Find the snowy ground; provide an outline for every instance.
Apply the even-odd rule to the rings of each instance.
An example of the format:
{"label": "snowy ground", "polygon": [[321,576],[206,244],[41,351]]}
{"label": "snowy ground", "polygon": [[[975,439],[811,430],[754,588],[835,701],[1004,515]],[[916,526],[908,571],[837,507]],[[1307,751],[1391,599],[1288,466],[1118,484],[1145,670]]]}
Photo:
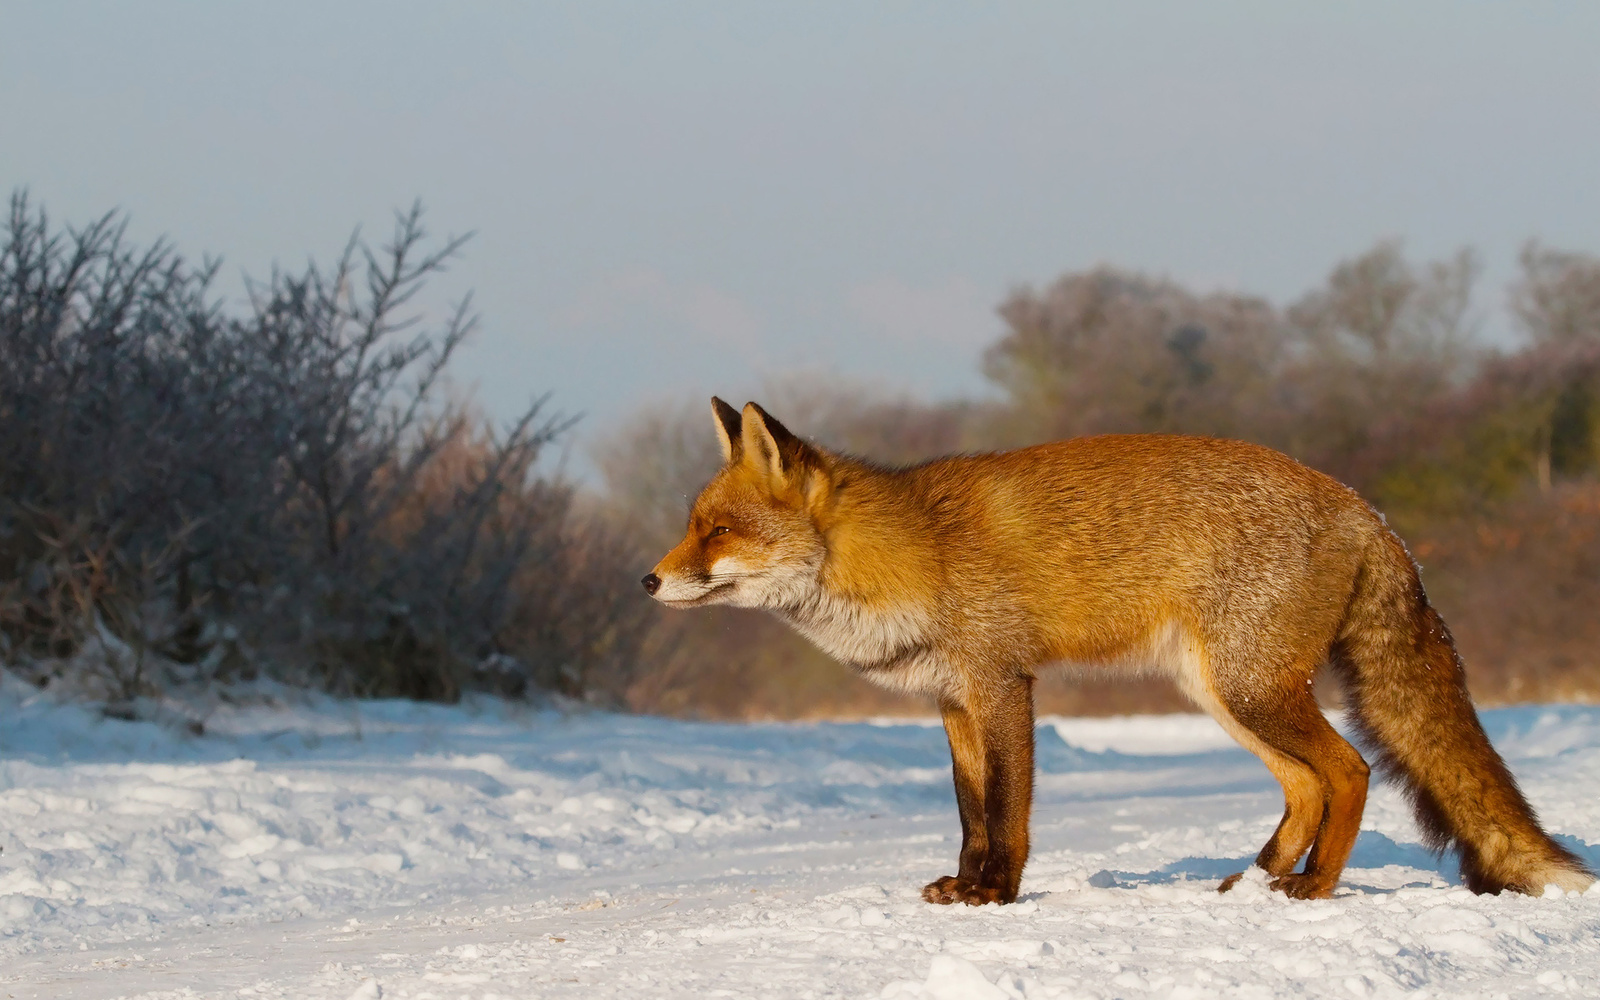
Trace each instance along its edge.
{"label": "snowy ground", "polygon": [[[1396,794],[1377,791],[1340,893],[1333,901],[1291,902],[1250,881],[1226,896],[1213,891],[1220,877],[1243,868],[1273,829],[1282,801],[1266,770],[1203,717],[1042,722],[1033,856],[1017,906],[933,908],[917,898],[922,883],[952,870],[959,837],[942,731],[926,724],[706,725],[598,714],[557,715],[487,701],[462,707],[316,701],[293,708],[217,710],[202,738],[59,705],[0,675],[0,997],[472,997],[1001,997],[1595,996],[1600,986],[1600,889],[1564,898],[1474,897],[1423,849]],[[1590,862],[1600,861],[1600,708],[1489,711],[1485,721],[1551,828]]]}

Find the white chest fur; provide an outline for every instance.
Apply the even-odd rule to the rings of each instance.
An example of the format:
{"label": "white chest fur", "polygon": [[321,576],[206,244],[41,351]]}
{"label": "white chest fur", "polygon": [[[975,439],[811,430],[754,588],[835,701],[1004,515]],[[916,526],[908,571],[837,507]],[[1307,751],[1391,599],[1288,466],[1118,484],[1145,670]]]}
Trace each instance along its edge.
{"label": "white chest fur", "polygon": [[788,610],[786,616],[794,627],[824,651],[843,661],[860,666],[873,666],[903,655],[924,642],[928,631],[926,613],[917,608],[905,606],[874,607],[822,591],[817,591],[797,607]]}

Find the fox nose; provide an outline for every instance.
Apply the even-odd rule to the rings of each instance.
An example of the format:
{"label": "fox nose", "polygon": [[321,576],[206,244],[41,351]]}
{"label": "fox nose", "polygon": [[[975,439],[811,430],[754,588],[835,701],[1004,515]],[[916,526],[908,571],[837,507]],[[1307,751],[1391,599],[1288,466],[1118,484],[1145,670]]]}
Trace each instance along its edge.
{"label": "fox nose", "polygon": [[662,581],[656,574],[650,573],[643,578],[641,582],[644,588],[649,594],[654,595],[658,590]]}

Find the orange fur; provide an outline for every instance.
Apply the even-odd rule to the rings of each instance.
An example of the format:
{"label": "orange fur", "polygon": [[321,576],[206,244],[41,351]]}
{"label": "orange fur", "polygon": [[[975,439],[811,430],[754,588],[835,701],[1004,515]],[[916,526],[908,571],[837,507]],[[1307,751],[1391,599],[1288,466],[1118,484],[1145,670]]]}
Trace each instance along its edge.
{"label": "orange fur", "polygon": [[726,464],[693,504],[686,536],[644,580],[654,597],[678,608],[717,603],[766,608],[874,681],[934,696],[945,716],[963,828],[960,870],[924,889],[930,902],[1014,900],[1026,858],[1032,775],[1032,681],[1038,668],[1061,663],[1162,670],[1267,765],[1285,788],[1285,817],[1257,860],[1283,892],[1303,898],[1331,895],[1356,837],[1367,790],[1367,763],[1325,720],[1311,696],[1311,677],[1330,658],[1347,683],[1357,721],[1391,775],[1406,785],[1434,842],[1460,850],[1467,883],[1477,891],[1583,888],[1594,876],[1544,833],[1477,722],[1448,633],[1422,592],[1415,565],[1381,518],[1349,488],[1275,451],[1241,442],[1163,435],[1094,437],[891,469],[825,451],[794,436],[752,402],[742,412],[712,400]]}

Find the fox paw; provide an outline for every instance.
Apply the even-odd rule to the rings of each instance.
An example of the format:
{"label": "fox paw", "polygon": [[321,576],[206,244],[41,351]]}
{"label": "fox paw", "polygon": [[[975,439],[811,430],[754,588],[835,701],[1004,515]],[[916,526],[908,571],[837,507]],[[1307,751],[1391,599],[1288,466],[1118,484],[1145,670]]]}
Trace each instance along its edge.
{"label": "fox paw", "polygon": [[1238,872],[1226,877],[1219,885],[1217,891],[1220,893],[1225,893],[1232,889],[1244,876],[1246,872]]}
{"label": "fox paw", "polygon": [[1272,890],[1282,892],[1291,898],[1302,899],[1310,899],[1331,898],[1336,882],[1327,879],[1319,874],[1309,873],[1293,873],[1274,878],[1268,884]]}
{"label": "fox paw", "polygon": [[984,887],[956,876],[944,876],[925,886],[922,892],[923,899],[930,903],[947,905],[960,902],[973,906],[1002,902],[1002,892],[997,888]]}

